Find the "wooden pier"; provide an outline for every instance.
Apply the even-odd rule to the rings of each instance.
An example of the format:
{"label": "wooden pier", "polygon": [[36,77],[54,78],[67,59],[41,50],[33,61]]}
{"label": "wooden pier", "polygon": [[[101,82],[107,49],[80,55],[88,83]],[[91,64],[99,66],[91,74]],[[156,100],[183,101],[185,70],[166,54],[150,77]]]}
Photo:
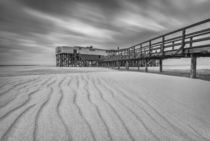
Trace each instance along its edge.
{"label": "wooden pier", "polygon": [[191,65],[190,78],[196,78],[196,73],[197,57],[210,57],[210,19],[206,19],[206,20],[190,25],[168,33],[159,36],[137,44],[127,48],[122,49],[112,50],[110,54],[102,57],[99,63],[102,66],[110,67],[110,66],[119,68],[124,65],[128,70],[130,66],[134,66],[139,68],[140,65],[145,67],[145,71],[148,72],[148,68],[151,64],[155,65],[158,60],[159,71],[162,72],[163,70],[162,60],[170,58],[178,58],[191,57]]}
{"label": "wooden pier", "polygon": [[190,78],[196,78],[197,57],[210,57],[210,19],[206,19],[206,20],[196,23],[165,34],[159,36],[137,44],[127,48],[119,49],[119,47],[115,50],[108,50],[100,49],[89,47],[56,47],[56,66],[61,67],[90,66],[113,67],[120,69],[121,66],[126,67],[127,71],[131,67],[138,67],[145,67],[145,72],[148,72],[148,67],[153,66],[159,66],[159,72],[163,72],[163,60],[171,58],[191,58],[191,63]]}

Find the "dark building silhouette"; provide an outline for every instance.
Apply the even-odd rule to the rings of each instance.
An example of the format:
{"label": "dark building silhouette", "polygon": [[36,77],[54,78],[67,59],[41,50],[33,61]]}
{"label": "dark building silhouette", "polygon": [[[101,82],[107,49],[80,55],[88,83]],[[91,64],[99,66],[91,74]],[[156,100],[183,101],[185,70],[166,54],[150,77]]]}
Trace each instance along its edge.
{"label": "dark building silhouette", "polygon": [[92,46],[88,47],[82,47],[78,46],[70,47],[66,46],[56,47],[56,66],[61,67],[79,66],[98,66],[99,61],[102,57],[107,55],[107,51],[103,49],[101,49],[93,48]]}

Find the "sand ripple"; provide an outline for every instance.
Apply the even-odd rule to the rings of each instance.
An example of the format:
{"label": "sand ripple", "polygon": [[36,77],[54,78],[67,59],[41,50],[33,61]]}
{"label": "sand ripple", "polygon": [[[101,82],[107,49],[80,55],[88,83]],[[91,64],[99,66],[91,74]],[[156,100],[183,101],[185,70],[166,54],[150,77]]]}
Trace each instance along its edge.
{"label": "sand ripple", "polygon": [[[70,69],[59,72],[59,69],[53,70],[43,70],[45,71],[35,70],[32,74],[32,70],[21,76],[5,77],[1,79],[0,84],[0,141],[136,141],[143,140],[160,141],[164,140],[203,141],[210,140],[210,113],[209,109],[210,103],[210,82],[170,76],[162,76],[155,74],[151,74],[131,72],[121,72],[104,69],[96,70],[87,69],[83,68],[83,70],[79,70],[73,69],[72,74]],[[44,73],[49,73],[52,75],[44,75]]]}

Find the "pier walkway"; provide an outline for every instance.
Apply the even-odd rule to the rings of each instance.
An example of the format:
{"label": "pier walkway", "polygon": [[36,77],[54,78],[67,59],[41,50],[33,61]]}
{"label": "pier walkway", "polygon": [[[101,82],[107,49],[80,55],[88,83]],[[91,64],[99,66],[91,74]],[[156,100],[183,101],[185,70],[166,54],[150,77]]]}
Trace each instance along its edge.
{"label": "pier walkway", "polygon": [[132,67],[136,66],[137,67],[144,66],[146,71],[148,71],[148,67],[152,64],[155,65],[154,61],[156,62],[158,61],[159,70],[161,73],[163,69],[162,64],[163,59],[172,58],[176,58],[191,57],[191,67],[190,74],[191,78],[196,78],[196,73],[197,57],[210,57],[210,19],[207,19],[179,29],[159,36],[137,44],[127,48],[114,50],[109,51],[107,56],[102,57],[99,63],[100,66],[111,67],[116,67],[120,68],[122,66],[126,66],[127,69],[132,66]]}

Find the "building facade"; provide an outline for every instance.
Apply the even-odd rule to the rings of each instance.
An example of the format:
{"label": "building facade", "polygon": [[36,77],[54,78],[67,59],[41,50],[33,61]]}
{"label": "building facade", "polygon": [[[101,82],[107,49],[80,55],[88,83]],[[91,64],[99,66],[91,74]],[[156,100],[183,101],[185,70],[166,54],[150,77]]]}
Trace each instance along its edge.
{"label": "building facade", "polygon": [[[59,67],[82,67],[95,66],[114,67],[119,67],[124,66],[128,67],[145,66],[145,60],[138,61],[133,58],[132,57],[133,54],[135,56],[131,51],[123,53],[120,52],[119,49],[115,50],[107,50],[90,47],[84,47],[76,46],[72,47],[66,46],[61,46],[56,48],[56,66]],[[147,62],[148,66],[156,66],[158,65],[156,60],[149,60],[151,61]],[[115,61],[111,61],[109,60],[114,60]],[[130,56],[129,58],[127,57]]]}
{"label": "building facade", "polygon": [[59,67],[70,67],[83,66],[81,67],[88,66],[98,66],[99,62],[103,57],[107,55],[107,51],[102,49],[99,49],[91,47],[82,47],[78,46],[70,47],[66,46],[56,47],[56,66]]}

